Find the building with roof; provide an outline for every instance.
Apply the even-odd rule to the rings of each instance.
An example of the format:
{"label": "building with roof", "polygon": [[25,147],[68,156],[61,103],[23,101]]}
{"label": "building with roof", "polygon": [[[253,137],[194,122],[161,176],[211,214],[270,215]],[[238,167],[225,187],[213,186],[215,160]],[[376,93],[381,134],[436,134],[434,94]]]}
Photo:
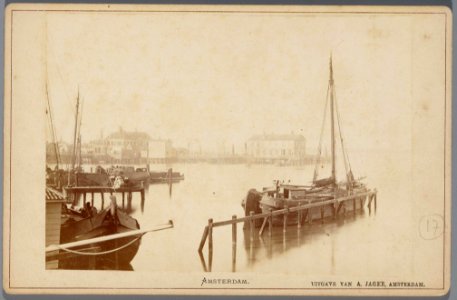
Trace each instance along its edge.
{"label": "building with roof", "polygon": [[125,131],[121,126],[117,131],[107,136],[104,140],[106,148],[106,154],[116,161],[118,162],[129,163],[145,162],[148,158],[147,154],[148,152],[149,142],[151,139],[149,135],[145,132],[131,131]]}
{"label": "building with roof", "polygon": [[254,135],[246,142],[246,154],[251,162],[272,163],[278,162],[281,163],[293,163],[305,160],[306,154],[306,140],[302,135],[292,134],[265,134],[261,135]]}

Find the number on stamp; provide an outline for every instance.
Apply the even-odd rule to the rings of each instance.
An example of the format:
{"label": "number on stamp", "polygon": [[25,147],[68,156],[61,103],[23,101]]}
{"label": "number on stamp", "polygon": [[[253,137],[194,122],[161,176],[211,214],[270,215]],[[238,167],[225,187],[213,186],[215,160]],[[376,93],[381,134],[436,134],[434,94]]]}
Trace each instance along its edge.
{"label": "number on stamp", "polygon": [[431,214],[433,215],[428,215],[424,216],[420,219],[419,226],[419,233],[422,238],[426,240],[431,240],[435,239],[439,237],[443,234],[444,228],[444,221],[442,216],[437,214]]}

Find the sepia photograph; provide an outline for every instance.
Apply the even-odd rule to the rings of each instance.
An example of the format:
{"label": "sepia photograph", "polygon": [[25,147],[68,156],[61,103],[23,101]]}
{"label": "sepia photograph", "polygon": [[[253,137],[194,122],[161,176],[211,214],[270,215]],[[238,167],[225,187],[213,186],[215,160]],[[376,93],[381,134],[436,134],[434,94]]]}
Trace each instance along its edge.
{"label": "sepia photograph", "polygon": [[59,294],[207,294],[230,295],[386,295],[433,296],[446,294],[450,287],[451,161],[451,11],[445,7],[303,6],[10,4],[5,11],[4,232],[4,288],[8,293]]}

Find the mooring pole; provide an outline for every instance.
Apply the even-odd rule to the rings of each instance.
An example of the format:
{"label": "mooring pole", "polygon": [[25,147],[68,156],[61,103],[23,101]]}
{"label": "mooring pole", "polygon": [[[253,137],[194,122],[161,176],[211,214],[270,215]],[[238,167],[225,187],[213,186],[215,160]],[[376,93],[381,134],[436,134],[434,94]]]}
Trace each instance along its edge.
{"label": "mooring pole", "polygon": [[299,229],[301,228],[302,214],[301,206],[301,202],[299,202],[298,205],[297,217],[298,221],[297,224],[297,228]]}
{"label": "mooring pole", "polygon": [[371,214],[371,208],[372,196],[371,193],[368,197],[368,204],[369,214]]}
{"label": "mooring pole", "polygon": [[208,220],[208,239],[209,255],[212,256],[213,250],[213,220],[212,218]]}
{"label": "mooring pole", "polygon": [[104,195],[103,190],[101,193],[100,191],[102,202],[101,208],[104,209]]}
{"label": "mooring pole", "polygon": [[273,211],[270,207],[269,212],[270,213],[269,220],[269,234],[270,238],[272,236],[272,232],[273,218]]}
{"label": "mooring pole", "polygon": [[285,212],[283,216],[283,233],[286,233],[287,229],[287,222],[288,212],[289,210],[287,205],[285,205],[284,208],[285,208]]}
{"label": "mooring pole", "polygon": [[375,192],[374,197],[374,209],[376,213],[377,207],[377,195]]}
{"label": "mooring pole", "polygon": [[203,233],[201,241],[199,246],[198,251],[199,252],[201,253],[204,246],[206,242],[206,240],[208,236],[208,226],[205,226],[204,233]]}
{"label": "mooring pole", "polygon": [[237,223],[236,221],[237,217],[238,216],[234,215],[232,217],[233,224],[232,222],[232,271],[235,272],[236,260],[236,254],[237,236]]}
{"label": "mooring pole", "polygon": [[94,192],[91,192],[91,205],[93,208],[94,204]]}
{"label": "mooring pole", "polygon": [[254,239],[254,218],[253,220],[254,212],[252,211],[250,211],[250,239],[251,243]]}

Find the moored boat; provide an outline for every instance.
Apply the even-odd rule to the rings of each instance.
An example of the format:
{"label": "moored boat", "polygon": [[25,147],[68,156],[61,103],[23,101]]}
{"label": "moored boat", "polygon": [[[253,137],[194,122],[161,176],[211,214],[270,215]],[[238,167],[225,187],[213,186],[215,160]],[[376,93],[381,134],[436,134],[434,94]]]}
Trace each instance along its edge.
{"label": "moored boat", "polygon": [[[111,205],[97,213],[90,211],[86,214],[68,210],[65,212],[68,218],[61,226],[61,234],[60,243],[64,244],[87,240],[111,235],[115,234],[126,233],[130,231],[139,230],[140,226],[136,219],[131,217],[117,207],[115,199],[112,196]],[[59,268],[64,269],[85,269],[124,268],[128,265],[135,256],[139,248],[141,241],[141,234],[106,241],[96,242],[89,245],[73,248],[67,252],[75,255],[65,258],[60,259],[59,264]]]}
{"label": "moored boat", "polygon": [[118,176],[122,177],[123,181],[132,185],[146,184],[149,183],[150,176],[149,172],[147,168],[135,168],[131,166],[116,166],[109,169],[108,168],[108,172],[112,180]]}
{"label": "moored boat", "polygon": [[[299,205],[311,205],[312,207],[307,210],[307,217],[309,221],[318,218],[322,219],[328,216],[334,215],[342,208],[347,211],[354,210],[363,207],[364,199],[370,191],[365,184],[361,182],[361,179],[355,179],[353,175],[351,165],[344,145],[335,94],[332,59],[330,57],[330,77],[328,86],[326,103],[324,112],[324,116],[318,150],[318,156],[315,167],[312,183],[307,185],[294,185],[275,180],[273,186],[263,188],[263,191],[250,190],[247,195],[242,204],[245,210],[247,216],[251,210],[257,213],[261,212],[265,213],[274,210],[295,207]],[[331,160],[331,177],[319,178],[319,168],[322,151],[322,136],[325,123],[327,107],[330,101],[330,117],[331,145],[332,149]],[[345,169],[345,179],[338,181],[336,175],[336,126],[335,118],[337,118],[338,130],[341,143],[342,153]],[[351,205],[344,205],[347,198],[353,200]],[[331,202],[336,199],[341,199],[343,206],[337,206],[339,202]],[[331,211],[324,209],[327,205],[332,207]],[[357,204],[355,199],[361,200]],[[292,217],[289,221],[293,221]]]}

